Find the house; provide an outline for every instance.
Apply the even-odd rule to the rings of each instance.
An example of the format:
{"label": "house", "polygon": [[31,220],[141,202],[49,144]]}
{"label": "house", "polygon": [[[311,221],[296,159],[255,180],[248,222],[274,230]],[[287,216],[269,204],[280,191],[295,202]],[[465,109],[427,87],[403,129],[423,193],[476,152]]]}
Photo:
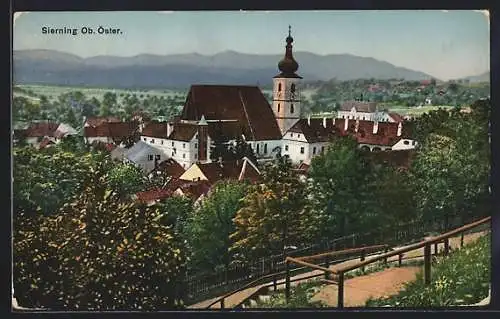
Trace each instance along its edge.
{"label": "house", "polygon": [[337,113],[337,118],[342,119],[354,119],[374,121],[377,114],[377,102],[352,101],[347,101],[347,102],[342,103]]}
{"label": "house", "polygon": [[49,144],[48,140],[55,144],[60,142],[63,137],[77,134],[76,130],[70,126],[66,124],[47,121],[41,121],[39,122],[32,123],[24,130],[23,134],[25,138],[27,143],[33,146],[39,147],[41,142],[45,140],[43,147],[45,147]]}
{"label": "house", "polygon": [[140,141],[125,151],[124,156],[124,162],[131,163],[135,165],[141,169],[146,173],[151,172],[157,165],[159,163],[169,158],[163,151],[148,144],[142,141]]}
{"label": "house", "polygon": [[177,179],[185,172],[185,169],[176,161],[172,158],[169,158],[159,163],[155,169],[155,171],[158,171],[163,173],[167,176]]}
{"label": "house", "polygon": [[131,139],[138,134],[138,122],[103,122],[96,126],[87,125],[89,126],[84,126],[84,138],[86,143],[91,144],[95,141],[98,141],[106,143],[113,143],[118,145],[123,144],[127,139]]}
{"label": "house", "polygon": [[229,179],[240,180],[240,181],[245,180],[252,182],[258,181],[260,177],[260,172],[253,162],[246,157],[241,160],[237,161],[203,163],[195,163],[180,176],[178,180],[191,181],[206,181],[212,185],[221,180]]}
{"label": "house", "polygon": [[107,116],[109,117],[91,117],[85,118],[84,125],[84,127],[95,127],[99,126],[104,123],[118,123],[122,121],[119,118],[111,116]]}

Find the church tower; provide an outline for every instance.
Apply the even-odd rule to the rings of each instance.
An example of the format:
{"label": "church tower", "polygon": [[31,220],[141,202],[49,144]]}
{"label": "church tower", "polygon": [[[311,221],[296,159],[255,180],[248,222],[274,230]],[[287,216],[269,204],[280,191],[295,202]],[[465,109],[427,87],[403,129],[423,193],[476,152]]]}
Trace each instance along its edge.
{"label": "church tower", "polygon": [[289,33],[286,39],[286,50],[284,58],[278,63],[278,67],[281,72],[273,78],[274,85],[273,90],[273,103],[272,107],[279,127],[283,136],[294,124],[295,124],[299,121],[301,112],[299,84],[301,77],[295,73],[298,70],[299,64],[293,59],[292,48],[293,39],[291,35],[291,26],[289,26]]}

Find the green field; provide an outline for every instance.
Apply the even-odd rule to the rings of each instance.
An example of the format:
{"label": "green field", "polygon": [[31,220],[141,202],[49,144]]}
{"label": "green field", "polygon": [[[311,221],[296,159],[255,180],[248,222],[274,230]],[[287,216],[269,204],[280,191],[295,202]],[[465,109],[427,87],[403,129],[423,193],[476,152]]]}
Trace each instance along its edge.
{"label": "green field", "polygon": [[392,112],[397,113],[404,116],[405,115],[412,115],[417,116],[430,111],[439,109],[440,108],[446,109],[453,108],[453,106],[435,105],[428,105],[426,106],[408,108],[410,107],[393,107],[389,108],[389,111]]}
{"label": "green field", "polygon": [[[139,90],[96,88],[61,86],[39,85],[16,85],[17,87],[31,91],[38,96],[45,95],[50,100],[58,99],[56,98],[62,94],[74,91],[79,91],[89,98],[95,97],[100,100],[106,92],[116,93],[119,98],[127,94],[136,94],[139,98],[142,94],[143,98],[154,96],[167,98],[176,96],[177,95],[185,95],[186,91],[170,90],[169,89],[163,90]],[[36,99],[36,97],[28,96],[26,94],[18,92],[14,92],[14,96],[24,96],[29,98]]]}

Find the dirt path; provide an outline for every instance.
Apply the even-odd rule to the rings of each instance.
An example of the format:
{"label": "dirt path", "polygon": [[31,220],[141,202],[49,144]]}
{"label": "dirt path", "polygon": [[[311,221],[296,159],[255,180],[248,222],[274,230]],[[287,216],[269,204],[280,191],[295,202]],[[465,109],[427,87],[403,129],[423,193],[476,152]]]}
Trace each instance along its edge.
{"label": "dirt path", "polygon": [[[366,301],[372,298],[379,298],[397,294],[403,287],[404,283],[415,280],[417,274],[421,269],[421,267],[394,267],[375,273],[346,280],[344,287],[344,307],[361,307],[365,305]],[[337,307],[338,289],[338,285],[329,285],[325,287],[312,298],[313,301],[321,300],[330,307]]]}
{"label": "dirt path", "polygon": [[[344,306],[363,306],[370,296],[376,297],[380,294],[380,296],[389,296],[396,293],[401,289],[401,285],[409,281],[414,280],[416,274],[420,269],[420,267],[395,267],[371,274],[346,280],[346,286],[344,292]],[[267,283],[261,285],[246,289],[228,297],[225,301],[225,308],[231,308],[237,305],[257,291],[259,288],[271,283]],[[337,306],[337,285],[331,285],[324,288],[318,294],[321,299],[326,303],[333,306]],[[471,243],[488,232],[485,231],[476,233],[469,234],[464,237],[464,244]],[[201,309],[205,308],[211,303],[220,297],[216,297],[187,307],[190,309]],[[333,270],[350,265],[358,263],[360,259],[354,259],[328,267]],[[460,236],[450,238],[450,248],[455,249],[460,248]],[[404,255],[404,258],[423,256],[423,247],[422,249],[411,251]],[[315,274],[321,274],[323,271],[316,270],[310,272],[291,277],[291,279],[303,278]],[[215,309],[220,308],[220,302],[210,307]],[[397,261],[399,257],[395,256],[388,261]],[[291,282],[292,286],[298,285],[301,281]],[[438,245],[438,251],[444,248],[444,244]],[[284,288],[284,284],[278,286],[279,290]],[[434,253],[434,244],[432,248],[432,253]],[[377,276],[382,276],[380,280]],[[401,246],[400,248],[407,246]]]}

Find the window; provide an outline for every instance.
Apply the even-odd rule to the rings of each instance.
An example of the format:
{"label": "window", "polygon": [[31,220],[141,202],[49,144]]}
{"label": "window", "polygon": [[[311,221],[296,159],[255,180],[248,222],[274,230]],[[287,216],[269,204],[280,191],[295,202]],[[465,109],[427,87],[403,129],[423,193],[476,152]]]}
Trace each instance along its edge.
{"label": "window", "polygon": [[302,154],[304,154],[304,147],[301,147],[300,152]]}
{"label": "window", "polygon": [[155,155],[155,159],[158,160],[162,159],[161,158],[160,155]]}
{"label": "window", "polygon": [[316,153],[316,147],[313,147],[313,155],[317,154]]}
{"label": "window", "polygon": [[412,145],[415,145],[416,142],[414,141],[412,141]]}
{"label": "window", "polygon": [[293,139],[293,133],[290,134]]}
{"label": "window", "polygon": [[288,145],[285,145],[285,151],[288,151]]}
{"label": "window", "polygon": [[277,110],[278,114],[280,111],[280,103],[278,103]]}
{"label": "window", "polygon": [[264,154],[267,154],[267,143],[265,143],[264,146],[264,152],[263,150]]}
{"label": "window", "polygon": [[183,164],[183,168],[187,167],[186,166],[186,164]]}
{"label": "window", "polygon": [[294,106],[295,105],[291,104],[290,109],[290,113],[293,114],[294,112]]}
{"label": "window", "polygon": [[278,92],[282,91],[281,90],[281,83],[279,83],[278,86]]}
{"label": "window", "polygon": [[297,137],[300,138],[300,134],[298,134]]}
{"label": "window", "polygon": [[198,148],[198,144],[196,142],[194,145],[195,150],[196,149]]}
{"label": "window", "polygon": [[324,146],[321,147],[321,151],[323,154],[324,150]]}
{"label": "window", "polygon": [[151,139],[151,143],[154,144],[155,140],[153,139]]}
{"label": "window", "polygon": [[183,148],[185,148],[185,143],[183,143]]}
{"label": "window", "polygon": [[186,154],[184,152],[183,156],[184,160],[186,158]]}
{"label": "window", "polygon": [[410,144],[409,141],[405,140],[403,143],[405,144],[403,145],[409,145]]}
{"label": "window", "polygon": [[194,158],[197,159],[197,154],[194,154]]}
{"label": "window", "polygon": [[259,153],[259,144],[257,144],[256,154],[257,153]]}
{"label": "window", "polygon": [[290,90],[293,94],[296,90],[295,84],[291,84],[291,89]]}
{"label": "window", "polygon": [[171,156],[173,157],[174,156],[174,152],[173,151]]}
{"label": "window", "polygon": [[172,147],[174,147],[174,142],[172,142]]}
{"label": "window", "polygon": [[163,139],[162,141],[161,139],[161,145],[165,144],[164,143]]}
{"label": "window", "polygon": [[153,160],[153,155],[149,154],[151,155],[148,155],[148,160],[151,161]]}

